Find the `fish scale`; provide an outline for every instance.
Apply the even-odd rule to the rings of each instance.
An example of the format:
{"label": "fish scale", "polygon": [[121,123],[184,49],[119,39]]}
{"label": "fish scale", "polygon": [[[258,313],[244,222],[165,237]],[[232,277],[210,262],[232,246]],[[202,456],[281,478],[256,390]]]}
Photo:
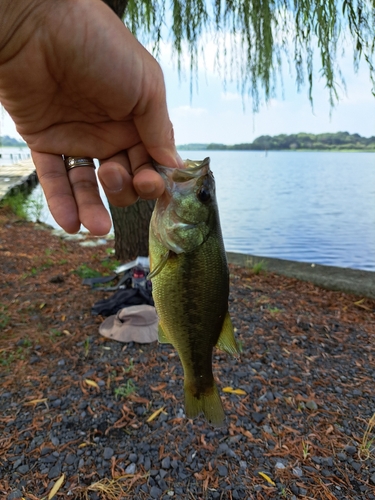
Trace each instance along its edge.
{"label": "fish scale", "polygon": [[221,425],[225,418],[219,394],[212,374],[212,352],[216,344],[232,354],[237,354],[237,349],[228,312],[229,274],[221,232],[213,178],[207,159],[202,162],[185,161],[185,170],[177,171],[166,167],[156,166],[166,182],[166,194],[157,201],[150,225],[150,266],[154,301],[160,321],[159,330],[159,341],[171,343],[177,350],[184,369],[185,413],[191,419],[203,412],[207,420],[214,425]]}

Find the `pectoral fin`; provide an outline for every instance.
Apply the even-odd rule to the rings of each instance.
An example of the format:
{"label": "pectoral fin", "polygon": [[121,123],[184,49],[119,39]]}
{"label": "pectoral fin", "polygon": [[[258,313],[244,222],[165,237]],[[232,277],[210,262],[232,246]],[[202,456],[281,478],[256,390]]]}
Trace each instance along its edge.
{"label": "pectoral fin", "polygon": [[234,330],[232,322],[228,312],[227,311],[224,321],[220,336],[217,345],[218,348],[225,351],[230,354],[234,356],[239,356],[239,352],[237,344],[234,335]]}
{"label": "pectoral fin", "polygon": [[171,342],[168,338],[163,329],[160,323],[159,322],[158,329],[158,339],[159,343],[163,344],[168,343],[170,344]]}
{"label": "pectoral fin", "polygon": [[162,257],[161,259],[153,270],[148,274],[147,279],[151,279],[161,272],[165,265],[169,257],[170,251],[168,250]]}

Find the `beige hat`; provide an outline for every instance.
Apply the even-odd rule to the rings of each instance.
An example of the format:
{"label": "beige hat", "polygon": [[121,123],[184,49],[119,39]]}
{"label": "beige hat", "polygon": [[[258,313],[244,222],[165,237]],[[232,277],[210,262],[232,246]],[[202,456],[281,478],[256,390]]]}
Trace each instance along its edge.
{"label": "beige hat", "polygon": [[106,318],[99,328],[99,333],[104,336],[111,339],[126,343],[126,342],[149,343],[156,341],[158,338],[158,318],[154,307],[149,305],[136,305],[123,308],[115,315],[110,316]]}

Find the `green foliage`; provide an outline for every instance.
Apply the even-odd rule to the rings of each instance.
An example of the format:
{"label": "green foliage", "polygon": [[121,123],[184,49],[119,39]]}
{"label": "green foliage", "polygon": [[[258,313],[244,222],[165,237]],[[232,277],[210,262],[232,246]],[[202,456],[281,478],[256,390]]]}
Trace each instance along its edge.
{"label": "green foliage", "polygon": [[10,208],[15,215],[22,219],[35,221],[40,223],[41,216],[43,211],[44,205],[43,195],[42,194],[37,198],[29,198],[28,193],[22,190],[15,190],[17,191],[12,191],[4,197],[4,198],[1,202],[2,205]]}
{"label": "green foliage", "polygon": [[26,147],[26,143],[22,141],[18,141],[17,139],[4,135],[6,136],[0,136],[0,147]]}
{"label": "green foliage", "polygon": [[89,267],[85,264],[81,264],[83,265],[79,266],[76,272],[82,279],[88,278],[92,278],[101,276],[101,273]]}
{"label": "green foliage", "polygon": [[358,0],[222,0],[173,0],[168,4],[162,0],[129,0],[125,18],[126,24],[141,41],[152,45],[155,54],[159,53],[161,40],[170,41],[177,58],[179,71],[184,54],[189,55],[191,72],[196,74],[206,41],[213,40],[217,48],[217,68],[225,83],[229,74],[237,82],[241,92],[252,96],[255,110],[263,96],[267,100],[273,95],[277,78],[283,64],[294,65],[298,89],[307,81],[312,100],[314,51],[318,53],[320,64],[318,71],[325,81],[331,105],[336,103],[338,82],[343,81],[337,61],[339,55],[350,43],[353,48],[354,66],[356,70],[361,57],[367,62],[372,80],[375,87],[375,68],[373,63],[375,22],[374,1]]}
{"label": "green foliage", "polygon": [[261,272],[265,272],[267,267],[266,262],[265,264],[264,260],[262,260],[258,262],[253,266],[252,270],[254,274],[260,274]]}
{"label": "green foliage", "polygon": [[44,204],[45,206],[44,197],[42,193],[37,197],[33,198],[26,198],[25,202],[24,207],[27,214],[27,218],[36,222],[41,222],[41,217],[43,212]]}
{"label": "green foliage", "polygon": [[106,259],[101,262],[101,265],[105,268],[112,272],[117,268],[120,266],[121,262],[117,260],[110,260]]}
{"label": "green foliage", "polygon": [[0,331],[5,328],[8,324],[10,320],[10,317],[8,313],[7,312],[7,307],[5,304],[1,304],[0,302]]}
{"label": "green foliage", "polygon": [[178,150],[194,150],[199,149],[204,150],[258,150],[262,151],[269,150],[319,150],[346,151],[350,150],[357,151],[375,151],[375,136],[367,138],[363,137],[358,134],[350,134],[347,132],[339,132],[335,133],[325,133],[319,134],[301,133],[288,135],[282,134],[275,136],[261,136],[255,139],[252,143],[231,145],[219,144],[200,144],[197,149],[194,144],[187,144],[182,146],[178,146]]}
{"label": "green foliage", "polygon": [[126,384],[123,384],[118,387],[114,389],[114,392],[116,399],[126,398],[128,397],[136,391],[136,386],[133,381],[130,379],[128,380],[127,380]]}
{"label": "green foliage", "polygon": [[27,219],[26,206],[25,208],[27,198],[26,194],[22,191],[15,191],[17,192],[12,192],[4,197],[1,203],[4,207],[9,207],[14,214],[18,217],[22,219]]}

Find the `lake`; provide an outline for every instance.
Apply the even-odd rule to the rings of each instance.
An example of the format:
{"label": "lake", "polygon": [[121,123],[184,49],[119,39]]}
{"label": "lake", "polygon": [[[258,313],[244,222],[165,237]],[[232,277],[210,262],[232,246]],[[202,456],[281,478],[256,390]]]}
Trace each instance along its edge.
{"label": "lake", "polygon": [[[366,270],[375,270],[375,153],[305,152],[276,152],[224,151],[181,151],[183,158],[201,159],[209,155],[216,181],[218,202],[225,245],[227,251]],[[40,186],[32,196],[39,197]],[[45,216],[46,222],[52,223],[52,219]]]}
{"label": "lake", "polygon": [[10,165],[17,162],[26,160],[26,159],[30,158],[30,152],[29,148],[25,147],[0,147],[0,165]]}

